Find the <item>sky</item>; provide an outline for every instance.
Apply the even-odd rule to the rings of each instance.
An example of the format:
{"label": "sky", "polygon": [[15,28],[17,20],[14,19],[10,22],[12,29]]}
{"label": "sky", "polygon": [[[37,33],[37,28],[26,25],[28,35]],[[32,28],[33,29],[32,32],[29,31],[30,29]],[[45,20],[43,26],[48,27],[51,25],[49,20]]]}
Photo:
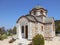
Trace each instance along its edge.
{"label": "sky", "polygon": [[30,13],[28,12],[33,8],[39,5],[40,6],[41,6],[46,9],[48,10],[48,15],[47,13],[48,17],[54,17],[55,20],[60,20],[60,0],[0,0],[0,27],[4,27],[3,26],[7,29],[13,28],[16,24],[16,20],[17,21],[19,17]]}

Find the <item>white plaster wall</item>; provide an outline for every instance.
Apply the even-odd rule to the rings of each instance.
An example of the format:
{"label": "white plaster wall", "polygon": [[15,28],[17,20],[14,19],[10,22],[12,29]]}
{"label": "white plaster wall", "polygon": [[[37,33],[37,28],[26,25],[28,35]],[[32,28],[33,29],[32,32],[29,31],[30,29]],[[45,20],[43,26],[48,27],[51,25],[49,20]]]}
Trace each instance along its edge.
{"label": "white plaster wall", "polygon": [[18,39],[22,39],[22,37],[20,25],[18,22],[16,26],[17,28],[17,37]]}
{"label": "white plaster wall", "polygon": [[16,29],[17,35],[17,39],[19,36],[18,37],[19,34],[19,30],[18,32],[19,28],[18,30],[18,24],[16,24],[17,31]]}

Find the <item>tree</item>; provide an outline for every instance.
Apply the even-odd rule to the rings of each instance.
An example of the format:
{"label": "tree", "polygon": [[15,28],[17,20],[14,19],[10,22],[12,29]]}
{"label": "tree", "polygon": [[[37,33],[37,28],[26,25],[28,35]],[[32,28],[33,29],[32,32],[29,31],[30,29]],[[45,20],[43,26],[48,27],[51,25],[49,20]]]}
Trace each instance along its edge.
{"label": "tree", "polygon": [[14,30],[11,29],[7,30],[7,32],[9,36],[12,35],[13,35],[13,31]]}
{"label": "tree", "polygon": [[13,30],[13,34],[16,34],[16,26],[14,26]]}
{"label": "tree", "polygon": [[0,29],[0,35],[2,35],[6,33],[5,29],[6,28],[2,27]]}
{"label": "tree", "polygon": [[0,30],[0,40],[6,39],[7,38],[6,31],[4,27],[1,27]]}

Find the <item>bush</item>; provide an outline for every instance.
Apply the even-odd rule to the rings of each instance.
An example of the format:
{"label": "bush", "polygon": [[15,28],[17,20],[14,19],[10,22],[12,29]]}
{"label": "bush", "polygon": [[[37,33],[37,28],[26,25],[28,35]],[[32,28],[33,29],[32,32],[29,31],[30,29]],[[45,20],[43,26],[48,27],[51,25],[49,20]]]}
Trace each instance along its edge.
{"label": "bush", "polygon": [[34,37],[33,37],[32,41],[33,45],[44,45],[44,37],[40,34],[38,34]]}
{"label": "bush", "polygon": [[7,37],[7,35],[5,34],[1,36],[3,37],[1,38],[6,39]]}
{"label": "bush", "polygon": [[2,36],[0,36],[0,40],[3,40]]}
{"label": "bush", "polygon": [[7,38],[7,36],[8,35],[4,34],[0,36],[0,40],[2,40]]}

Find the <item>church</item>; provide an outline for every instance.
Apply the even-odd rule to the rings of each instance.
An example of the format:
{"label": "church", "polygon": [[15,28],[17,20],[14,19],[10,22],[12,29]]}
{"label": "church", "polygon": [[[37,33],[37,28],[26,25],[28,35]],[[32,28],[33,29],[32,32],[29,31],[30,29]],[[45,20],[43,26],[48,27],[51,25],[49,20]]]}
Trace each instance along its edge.
{"label": "church", "polygon": [[51,38],[55,37],[55,27],[54,18],[52,17],[47,17],[47,15],[48,11],[44,8],[39,6],[35,6],[37,7],[31,8],[33,9],[29,11],[29,14],[27,14],[18,18],[16,28],[17,26],[17,38],[20,39],[25,38],[26,39],[30,39],[31,40],[34,36],[38,34],[42,34],[44,37],[45,38]]}

